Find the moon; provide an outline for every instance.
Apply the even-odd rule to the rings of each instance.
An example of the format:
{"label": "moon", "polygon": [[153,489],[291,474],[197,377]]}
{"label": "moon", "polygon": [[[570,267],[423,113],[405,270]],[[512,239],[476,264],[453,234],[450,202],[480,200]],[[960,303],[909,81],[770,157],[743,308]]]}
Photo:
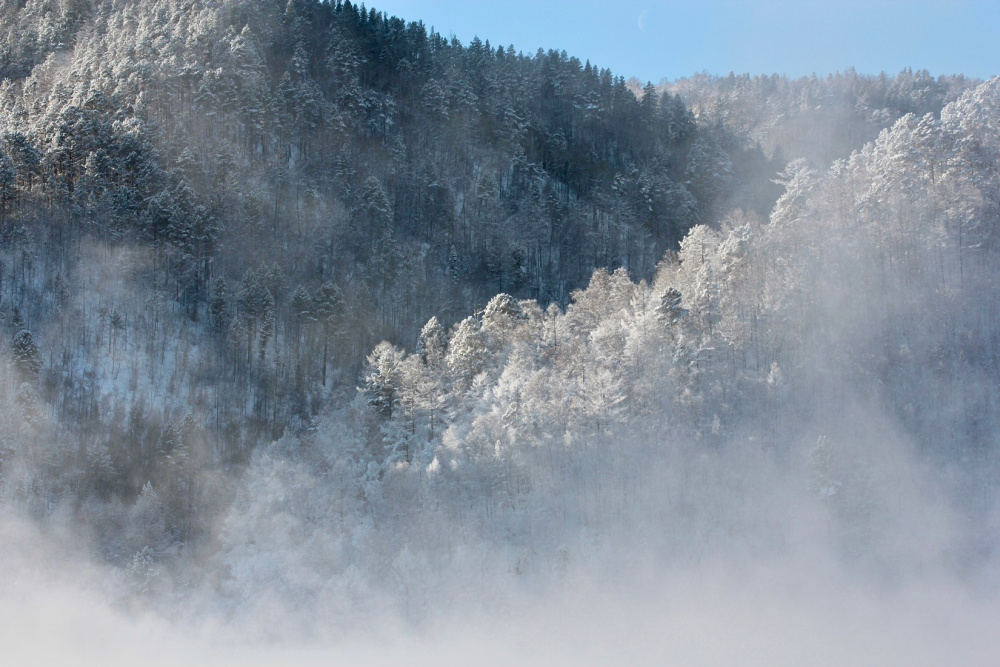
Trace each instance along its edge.
{"label": "moon", "polygon": [[648,13],[649,13],[649,9],[645,9],[639,14],[638,19],[638,29],[642,32],[646,32],[645,24],[645,20]]}

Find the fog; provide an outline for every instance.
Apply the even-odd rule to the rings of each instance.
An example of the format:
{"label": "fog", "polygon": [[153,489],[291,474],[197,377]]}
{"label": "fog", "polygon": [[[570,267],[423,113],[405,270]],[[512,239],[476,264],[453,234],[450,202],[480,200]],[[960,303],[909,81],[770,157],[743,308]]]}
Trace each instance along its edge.
{"label": "fog", "polygon": [[[178,600],[169,617],[146,610],[143,603],[108,594],[122,584],[118,576],[58,553],[50,536],[40,536],[33,528],[5,519],[3,566],[6,581],[0,599],[0,635],[6,664],[42,665],[69,662],[80,665],[159,664],[252,665],[352,663],[369,665],[410,664],[562,665],[647,664],[776,664],[885,665],[992,664],[1000,647],[995,631],[1000,612],[994,595],[957,579],[945,568],[925,567],[917,574],[893,583],[857,576],[815,543],[798,554],[765,560],[721,554],[687,566],[662,567],[653,556],[624,558],[631,570],[579,572],[535,595],[525,590],[503,610],[465,614],[459,609],[439,610],[438,621],[418,631],[388,618],[371,618],[369,627],[339,640],[271,641],[227,624],[221,600],[190,615],[191,599]],[[301,609],[316,630],[325,627],[329,620]],[[298,619],[282,619],[296,635]]]}

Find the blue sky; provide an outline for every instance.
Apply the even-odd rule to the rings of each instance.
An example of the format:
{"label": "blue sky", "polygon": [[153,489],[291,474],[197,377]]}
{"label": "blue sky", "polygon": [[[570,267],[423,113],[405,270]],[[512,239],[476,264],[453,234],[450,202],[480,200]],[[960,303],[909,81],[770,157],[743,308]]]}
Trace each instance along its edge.
{"label": "blue sky", "polygon": [[983,78],[1000,73],[1000,0],[489,0],[368,0],[368,6],[411,21],[418,20],[447,36],[454,34],[465,44],[476,35],[496,46],[513,44],[518,50],[533,54],[539,47],[560,49],[619,74],[657,83],[663,78],[674,79],[704,70],[714,74],[739,73],[781,73],[793,76],[830,73],[853,66],[861,73],[898,72],[901,68],[928,69],[933,75],[957,73]]}

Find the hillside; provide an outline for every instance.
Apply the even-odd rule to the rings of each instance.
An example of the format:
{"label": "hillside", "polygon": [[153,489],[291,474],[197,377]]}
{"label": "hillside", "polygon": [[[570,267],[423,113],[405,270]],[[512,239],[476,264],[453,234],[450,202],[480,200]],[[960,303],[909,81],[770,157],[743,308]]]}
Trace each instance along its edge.
{"label": "hillside", "polygon": [[941,580],[958,596],[979,585],[989,601],[996,581],[1000,303],[1000,78],[984,82],[905,71],[894,77],[845,74],[821,79],[698,76],[636,94],[622,77],[558,51],[525,54],[475,38],[467,44],[350,2],[213,0],[26,0],[0,8],[0,523],[19,563],[33,530],[59,572],[87,572],[104,599],[188,626],[225,627],[257,641],[341,637],[402,627],[419,632],[461,616],[512,617],[537,594],[561,600],[578,586],[642,586],[643,573],[675,573],[730,559],[737,571],[792,562],[791,574],[812,582],[814,561],[861,590],[919,591]]}
{"label": "hillside", "polygon": [[[679,99],[649,90],[638,100],[620,78],[556,51],[529,56],[475,40],[467,46],[371,9],[309,1],[270,5],[239,2],[31,2],[8,6],[2,16],[0,116],[1,209],[8,296],[3,303],[12,339],[25,328],[46,362],[32,372],[40,398],[82,444],[96,438],[111,458],[99,492],[132,500],[157,473],[160,435],[190,414],[214,466],[244,461],[255,446],[309,421],[343,390],[352,390],[366,353],[383,337],[409,346],[432,314],[448,327],[501,292],[563,306],[598,266],[646,278],[691,226],[729,205],[728,184],[766,184],[755,208],[766,213],[775,196],[766,178],[779,167],[751,152],[741,173],[718,136],[699,130]],[[20,377],[12,373],[9,395],[17,393]]]}

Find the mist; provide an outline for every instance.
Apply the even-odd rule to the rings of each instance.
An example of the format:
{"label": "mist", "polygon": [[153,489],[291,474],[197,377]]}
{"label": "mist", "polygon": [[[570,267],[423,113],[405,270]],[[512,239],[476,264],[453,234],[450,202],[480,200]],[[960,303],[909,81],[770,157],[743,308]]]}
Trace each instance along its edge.
{"label": "mist", "polygon": [[[230,596],[206,589],[136,596],[120,573],[98,567],[53,534],[40,535],[32,524],[5,519],[3,567],[7,577],[0,603],[4,657],[12,664],[124,664],[140,659],[151,664],[329,664],[330,660],[377,665],[405,661],[420,664],[604,664],[625,660],[638,664],[677,662],[696,665],[822,662],[826,664],[990,664],[998,648],[994,631],[999,611],[993,589],[959,576],[948,563],[927,562],[927,543],[942,539],[917,528],[893,558],[892,575],[848,564],[827,539],[822,508],[792,509],[783,504],[768,518],[769,528],[785,534],[784,546],[762,551],[739,537],[681,560],[664,556],[658,545],[635,539],[628,546],[605,545],[600,557],[555,575],[519,575],[483,564],[451,571],[457,588],[494,589],[489,601],[456,592],[425,607],[429,620],[404,619],[399,604],[358,604],[364,615],[361,623],[328,613],[316,601],[297,606],[302,597],[275,581],[275,589],[240,600],[237,614]],[[302,569],[318,557],[300,546],[282,556]],[[260,614],[269,612],[264,635]],[[749,511],[760,520],[761,508]]]}

